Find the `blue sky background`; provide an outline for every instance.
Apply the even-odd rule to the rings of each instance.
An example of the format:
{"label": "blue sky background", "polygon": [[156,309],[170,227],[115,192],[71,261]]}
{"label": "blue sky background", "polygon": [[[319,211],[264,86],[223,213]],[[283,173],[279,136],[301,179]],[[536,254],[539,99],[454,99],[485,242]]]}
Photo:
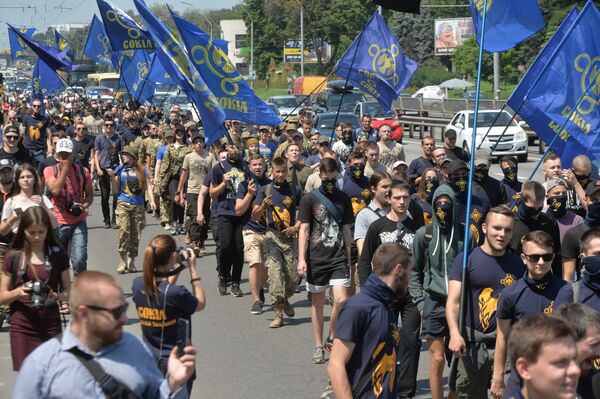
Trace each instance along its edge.
{"label": "blue sky background", "polygon": [[[4,0],[0,2],[0,50],[9,48],[7,23],[17,27],[35,27],[38,31],[45,32],[50,25],[60,23],[89,23],[94,13],[98,14],[98,8],[95,0]],[[213,0],[187,0],[186,3],[194,4],[194,8],[184,4],[178,0],[146,0],[147,4],[168,4],[177,11],[182,11],[189,8],[204,10],[219,8],[229,8],[241,2],[241,0],[221,0],[217,2]],[[135,8],[132,0],[109,0],[114,4],[125,11]],[[4,7],[22,7],[31,6],[36,8],[27,9],[7,8]]]}

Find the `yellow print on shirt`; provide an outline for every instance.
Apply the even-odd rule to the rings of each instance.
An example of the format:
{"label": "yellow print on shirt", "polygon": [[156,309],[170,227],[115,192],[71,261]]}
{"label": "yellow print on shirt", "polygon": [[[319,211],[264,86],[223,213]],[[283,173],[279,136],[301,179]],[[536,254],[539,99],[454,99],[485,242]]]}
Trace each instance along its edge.
{"label": "yellow print on shirt", "polygon": [[140,320],[140,324],[144,326],[153,327],[168,327],[176,324],[177,320],[178,319],[166,320],[166,316],[163,310],[154,308],[146,307],[138,307],[138,316]]}
{"label": "yellow print on shirt", "polygon": [[[282,230],[290,226],[291,220],[290,214],[287,208],[281,208],[277,206],[273,206],[272,217],[274,225],[277,230]],[[281,226],[281,222],[283,222],[284,226]]]}
{"label": "yellow print on shirt", "polygon": [[352,199],[351,197],[351,202],[353,210],[353,213],[355,217],[360,211],[366,207],[366,202],[362,199],[359,200],[358,198],[354,197]]}
{"label": "yellow print on shirt", "polygon": [[[375,367],[371,377],[372,387],[375,398],[380,396],[384,388],[383,383],[388,373],[392,376],[389,378],[388,389],[390,392],[394,390],[397,358],[396,350],[393,348],[391,354],[384,354],[379,362]],[[377,357],[378,353],[385,349],[386,343],[384,342],[380,342],[376,348],[372,356],[372,360]]]}
{"label": "yellow print on shirt", "polygon": [[28,132],[30,139],[30,140],[35,141],[40,139],[41,138],[41,134],[40,127],[38,127],[31,125],[30,124]]}
{"label": "yellow print on shirt", "polygon": [[512,275],[513,274],[507,273],[504,278],[500,280],[500,283],[506,287],[508,287],[513,284],[516,280],[516,278]]}
{"label": "yellow print on shirt", "polygon": [[496,310],[498,298],[493,297],[493,288],[484,288],[480,293],[478,302],[479,306],[479,318],[482,328],[484,332],[488,329],[490,325],[490,321],[492,316]]}
{"label": "yellow print on shirt", "polygon": [[545,308],[544,309],[544,314],[552,314],[553,309],[553,305],[554,301],[551,301],[549,305]]}

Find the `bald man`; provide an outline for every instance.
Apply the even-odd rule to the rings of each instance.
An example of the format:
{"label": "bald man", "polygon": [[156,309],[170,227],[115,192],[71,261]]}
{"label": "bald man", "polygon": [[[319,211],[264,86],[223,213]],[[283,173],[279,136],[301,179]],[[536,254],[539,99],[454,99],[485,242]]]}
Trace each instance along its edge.
{"label": "bald man", "polygon": [[[132,334],[123,331],[123,327],[127,322],[127,303],[124,298],[123,292],[113,277],[102,272],[89,271],[79,274],[72,286],[70,300],[73,320],[58,339],[52,339],[37,348],[25,361],[17,377],[13,398],[59,398],[63,399],[101,397],[103,392],[109,398],[109,388],[133,391],[137,398],[188,398],[188,392],[183,386],[193,373],[196,350],[191,346],[186,346],[183,356],[179,357],[175,346],[169,357],[167,379],[162,376],[151,353],[141,340]],[[99,367],[101,373],[110,377],[112,383],[97,384],[96,379],[84,364],[85,359]]]}

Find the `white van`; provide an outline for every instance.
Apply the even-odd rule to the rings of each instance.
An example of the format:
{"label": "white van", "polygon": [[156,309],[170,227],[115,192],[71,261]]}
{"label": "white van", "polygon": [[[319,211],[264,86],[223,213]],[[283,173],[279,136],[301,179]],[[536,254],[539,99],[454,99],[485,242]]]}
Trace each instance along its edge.
{"label": "white van", "polygon": [[412,95],[413,98],[422,98],[423,109],[437,110],[441,110],[445,96],[445,92],[441,87],[437,86],[425,86]]}

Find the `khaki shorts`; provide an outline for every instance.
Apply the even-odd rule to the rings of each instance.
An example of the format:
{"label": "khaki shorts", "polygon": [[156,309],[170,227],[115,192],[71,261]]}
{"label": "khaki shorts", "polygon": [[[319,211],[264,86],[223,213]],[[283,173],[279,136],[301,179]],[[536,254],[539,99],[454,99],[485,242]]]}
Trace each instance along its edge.
{"label": "khaki shorts", "polygon": [[251,267],[259,263],[264,265],[265,253],[264,243],[264,239],[265,235],[260,233],[255,232],[250,230],[243,230],[244,255],[245,259],[250,267]]}

